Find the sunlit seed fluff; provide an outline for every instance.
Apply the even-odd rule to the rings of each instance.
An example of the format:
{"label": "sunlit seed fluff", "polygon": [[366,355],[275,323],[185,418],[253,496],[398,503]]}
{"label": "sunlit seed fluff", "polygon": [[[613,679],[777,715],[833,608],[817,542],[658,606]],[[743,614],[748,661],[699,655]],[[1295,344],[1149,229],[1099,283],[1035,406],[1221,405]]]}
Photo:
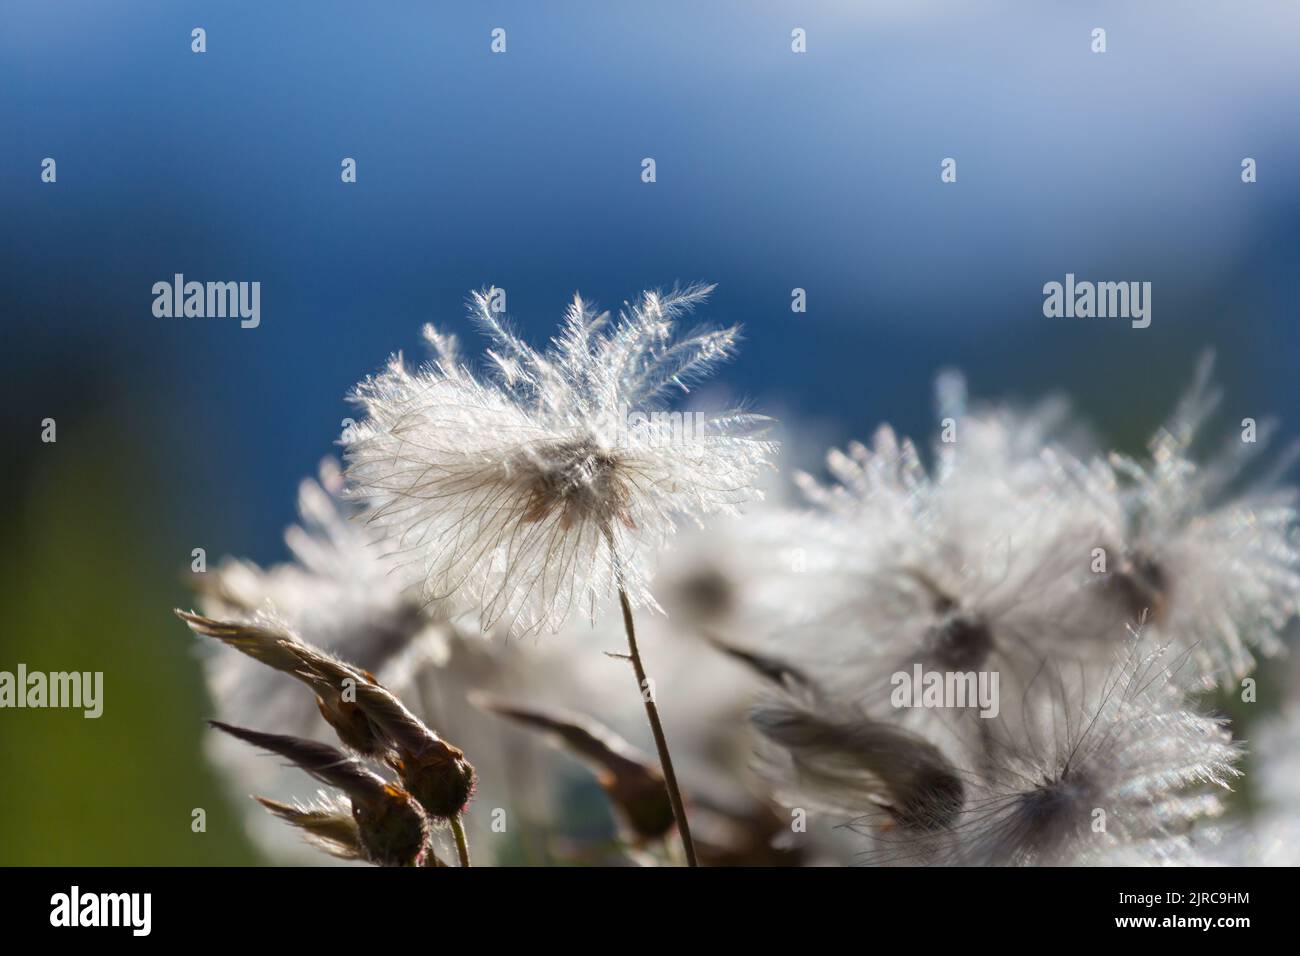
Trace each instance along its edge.
{"label": "sunlit seed fluff", "polygon": [[[1004,435],[1004,416],[990,414],[955,437],[958,448],[966,435],[979,447],[938,453],[938,464],[928,472],[913,445],[882,426],[870,447],[856,443],[828,455],[829,486],[803,475],[800,484],[816,511],[807,517],[808,548],[818,570],[803,594],[811,609],[799,629],[788,631],[782,643],[799,642],[798,659],[807,660],[832,692],[864,704],[876,717],[889,710],[894,675],[900,672],[994,672],[1001,676],[1003,720],[1012,720],[1044,659],[1105,662],[1123,628],[1098,613],[1099,599],[1090,592],[1089,553],[1102,521],[1056,469],[1055,459],[1041,448],[1036,456]],[[919,710],[909,716],[921,721],[937,715]]]}
{"label": "sunlit seed fluff", "polygon": [[1052,454],[1057,448],[1078,456],[1095,448],[1095,436],[1074,414],[1067,398],[1055,394],[1029,406],[1000,403],[972,403],[968,397],[966,379],[956,370],[946,370],[935,379],[935,405],[940,428],[939,441],[935,444],[933,473],[937,482],[945,482],[958,475],[967,489],[979,486],[992,495],[1038,493],[1055,482]]}
{"label": "sunlit seed fluff", "polygon": [[1191,653],[1191,661],[1203,683],[1230,686],[1253,668],[1257,655],[1271,656],[1282,651],[1281,632],[1300,610],[1300,551],[1297,544],[1297,489],[1278,481],[1294,461],[1296,448],[1289,449],[1266,473],[1243,485],[1242,474],[1265,447],[1271,428],[1262,422],[1255,433],[1233,430],[1219,453],[1193,457],[1197,438],[1222,396],[1211,384],[1212,361],[1207,355],[1174,415],[1149,442],[1149,458],[1143,461],[1120,455],[1074,467],[1080,482],[1105,517],[1105,530],[1099,543],[1107,549],[1110,565],[1097,590],[1110,599],[1119,613],[1134,618],[1146,611],[1159,632]]}
{"label": "sunlit seed fluff", "polygon": [[475,318],[493,342],[486,354],[494,374],[479,377],[460,360],[454,339],[425,328],[435,361],[414,372],[396,355],[385,371],[359,384],[352,397],[368,416],[346,436],[350,493],[367,505],[366,520],[386,534],[392,555],[422,578],[426,600],[469,596],[487,628],[500,622],[517,634],[557,629],[575,609],[591,613],[611,595],[617,575],[634,603],[654,607],[647,585],[647,557],[666,542],[678,517],[734,512],[757,495],[756,478],[775,448],[757,437],[763,419],[742,413],[672,415],[661,403],[669,392],[687,387],[733,351],[739,330],[699,331],[673,341],[675,320],[703,299],[712,287],[694,286],[665,295],[647,293],[613,319],[576,297],[549,348],[538,352],[506,327],[487,293],[473,296]]}
{"label": "sunlit seed fluff", "polygon": [[878,815],[866,814],[856,826],[873,840],[868,862],[970,865],[1066,865],[1111,863],[1127,848],[1127,861],[1139,858],[1151,863],[1188,863],[1190,827],[1199,820],[1219,814],[1224,809],[1213,788],[1227,789],[1240,754],[1223,721],[1189,711],[1170,675],[1165,651],[1140,652],[1136,649],[1100,686],[1071,682],[1068,672],[1051,675],[1052,689],[1022,737],[1001,740],[1000,758],[990,766],[966,774],[968,799],[950,825],[923,834],[879,827]]}

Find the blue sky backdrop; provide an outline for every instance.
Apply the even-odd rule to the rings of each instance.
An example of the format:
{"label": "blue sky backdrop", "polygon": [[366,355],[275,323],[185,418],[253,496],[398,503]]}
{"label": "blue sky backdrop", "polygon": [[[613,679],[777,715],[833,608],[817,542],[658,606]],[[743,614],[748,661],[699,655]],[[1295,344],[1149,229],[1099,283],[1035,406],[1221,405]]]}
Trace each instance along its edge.
{"label": "blue sky backdrop", "polygon": [[[1031,398],[1059,387],[1122,442],[1136,442],[1168,408],[1202,347],[1218,348],[1232,416],[1292,415],[1298,338],[1294,297],[1300,257],[1300,7],[1288,2],[1088,3],[1005,2],[650,3],[13,2],[0,2],[0,206],[3,210],[4,375],[15,396],[5,416],[24,435],[45,415],[108,430],[132,488],[149,496],[148,533],[169,553],[186,554],[195,542],[268,560],[281,556],[280,531],[293,517],[294,488],[337,438],[347,388],[397,349],[419,356],[419,325],[433,319],[465,335],[464,298],[472,287],[504,286],[515,323],[541,343],[575,289],[611,307],[645,287],[703,278],[720,284],[706,318],[746,324],[749,340],[721,379],[731,391],[838,441],[888,419],[914,433],[930,426],[932,375],[949,364],[966,369],[976,394]],[[1138,332],[1122,321],[1045,319],[1041,285],[1065,276],[1153,282],[1153,326]],[[193,279],[261,281],[262,327],[246,331],[230,320],[154,318],[151,285],[180,272]],[[807,288],[808,313],[790,313],[791,288]],[[939,161],[957,158],[958,183],[940,183]],[[1244,156],[1259,161],[1259,183],[1239,181]],[[358,183],[340,182],[342,157],[358,160]],[[40,183],[40,161],[57,159],[58,183]],[[190,30],[206,28],[208,52],[191,53]],[[507,53],[489,52],[492,28],[507,30]],[[807,30],[807,54],[790,52],[792,28]],[[1090,31],[1106,28],[1108,52],[1091,53]],[[640,161],[655,158],[658,182],[641,183]]]}

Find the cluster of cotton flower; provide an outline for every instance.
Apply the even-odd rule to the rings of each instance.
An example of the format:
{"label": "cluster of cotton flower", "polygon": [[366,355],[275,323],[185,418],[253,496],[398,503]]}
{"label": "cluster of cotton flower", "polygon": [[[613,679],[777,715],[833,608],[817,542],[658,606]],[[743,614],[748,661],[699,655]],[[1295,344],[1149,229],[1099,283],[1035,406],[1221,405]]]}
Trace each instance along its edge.
{"label": "cluster of cotton flower", "polygon": [[[1246,482],[1266,428],[1205,459],[1195,443],[1218,401],[1207,362],[1143,459],[1100,453],[1064,403],[969,409],[961,377],[946,373],[938,382],[940,435],[928,453],[883,426],[871,441],[827,455],[828,482],[796,472],[793,496],[773,468],[772,422],[744,411],[668,407],[738,344],[738,329],[675,331],[710,287],[645,294],[612,317],[577,297],[545,351],[528,345],[496,310],[493,290],[472,296],[471,314],[491,340],[484,369],[467,362],[453,337],[426,326],[433,361],[413,369],[398,355],[352,394],[365,416],[343,436],[345,468],[329,460],[300,490],[301,523],[286,534],[293,561],[269,569],[233,559],[194,579],[204,616],[182,615],[192,628],[244,653],[209,651],[204,661],[221,722],[212,753],[238,793],[256,789],[268,811],[249,824],[276,860],[295,852],[267,822],[287,821],[333,855],[382,864],[440,865],[449,828],[462,861],[536,863],[761,865],[1193,863],[1237,858],[1273,863],[1278,836],[1217,824],[1245,751],[1226,720],[1205,713],[1212,692],[1242,694],[1260,660],[1280,654],[1300,596],[1294,492],[1279,480],[1290,460]],[[334,790],[313,804],[285,803],[302,785],[297,773],[251,757],[247,744],[285,757]],[[1296,819],[1289,804],[1267,819],[1275,832]]]}

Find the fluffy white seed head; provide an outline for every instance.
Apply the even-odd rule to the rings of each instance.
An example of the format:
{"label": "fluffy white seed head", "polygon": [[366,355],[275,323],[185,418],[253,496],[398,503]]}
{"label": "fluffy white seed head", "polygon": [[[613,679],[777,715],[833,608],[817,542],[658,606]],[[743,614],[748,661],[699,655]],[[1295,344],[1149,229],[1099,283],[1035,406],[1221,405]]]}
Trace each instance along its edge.
{"label": "fluffy white seed head", "polygon": [[1300,551],[1297,547],[1297,490],[1278,481],[1295,459],[1296,449],[1283,454],[1268,473],[1247,484],[1241,476],[1267,445],[1269,424],[1263,423],[1250,441],[1235,431],[1217,453],[1194,457],[1197,439],[1221,395],[1211,383],[1212,360],[1208,355],[1172,418],[1151,438],[1147,461],[1113,453],[1108,460],[1074,465],[1074,473],[1104,521],[1103,544],[1111,554],[1112,566],[1100,589],[1118,612],[1134,619],[1146,610],[1159,633],[1190,652],[1192,664],[1203,684],[1230,686],[1254,667],[1256,655],[1271,656],[1282,651],[1281,632],[1300,610]]}
{"label": "fluffy white seed head", "polygon": [[648,293],[613,319],[576,298],[550,348],[539,353],[508,329],[486,293],[474,296],[475,317],[494,343],[487,353],[494,375],[477,376],[458,358],[453,340],[427,329],[436,360],[413,372],[396,356],[385,371],[359,385],[353,397],[368,415],[346,441],[351,493],[367,505],[366,521],[382,530],[396,559],[419,574],[428,600],[468,596],[486,628],[501,623],[517,634],[556,629],[578,608],[592,614],[621,583],[635,604],[655,606],[648,589],[647,559],[666,542],[679,518],[731,512],[758,496],[757,476],[775,448],[756,437],[763,420],[743,413],[676,413],[658,404],[673,390],[682,391],[733,350],[739,330],[697,331],[677,341],[671,337],[675,320],[705,297],[711,287],[695,286],[665,295]]}
{"label": "fluffy white seed head", "polygon": [[[817,576],[806,597],[809,611],[796,630],[800,654],[831,692],[856,700],[877,717],[890,716],[891,683],[898,672],[996,672],[1000,677],[1004,719],[1011,720],[1044,660],[1106,663],[1123,626],[1090,591],[1089,556],[1101,523],[1056,469],[1055,459],[1008,438],[1006,414],[964,420],[977,448],[938,453],[933,473],[923,467],[914,445],[882,426],[870,447],[856,443],[827,457],[834,483],[826,486],[805,475],[800,484],[817,510],[807,517],[806,537],[817,556]],[[906,714],[921,721],[936,715],[933,710]]]}

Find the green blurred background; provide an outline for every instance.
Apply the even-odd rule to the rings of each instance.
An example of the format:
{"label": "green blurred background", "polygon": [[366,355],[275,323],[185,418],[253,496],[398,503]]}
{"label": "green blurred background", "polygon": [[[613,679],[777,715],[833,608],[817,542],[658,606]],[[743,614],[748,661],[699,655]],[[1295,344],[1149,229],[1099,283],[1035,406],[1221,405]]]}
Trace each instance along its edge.
{"label": "green blurred background", "polygon": [[[1,487],[10,506],[0,563],[0,603],[4,616],[0,668],[13,672],[20,661],[31,671],[104,671],[103,712],[99,718],[86,719],[80,710],[6,709],[0,720],[0,864],[59,865],[249,864],[259,862],[227,797],[201,755],[202,718],[212,714],[188,632],[171,614],[171,607],[191,603],[181,582],[187,564],[161,548],[150,506],[165,494],[170,475],[154,467],[160,449],[122,424],[132,420],[131,408],[104,406],[91,413],[83,404],[81,413],[57,416],[57,443],[25,442]],[[194,809],[206,810],[206,832],[192,831]]]}

